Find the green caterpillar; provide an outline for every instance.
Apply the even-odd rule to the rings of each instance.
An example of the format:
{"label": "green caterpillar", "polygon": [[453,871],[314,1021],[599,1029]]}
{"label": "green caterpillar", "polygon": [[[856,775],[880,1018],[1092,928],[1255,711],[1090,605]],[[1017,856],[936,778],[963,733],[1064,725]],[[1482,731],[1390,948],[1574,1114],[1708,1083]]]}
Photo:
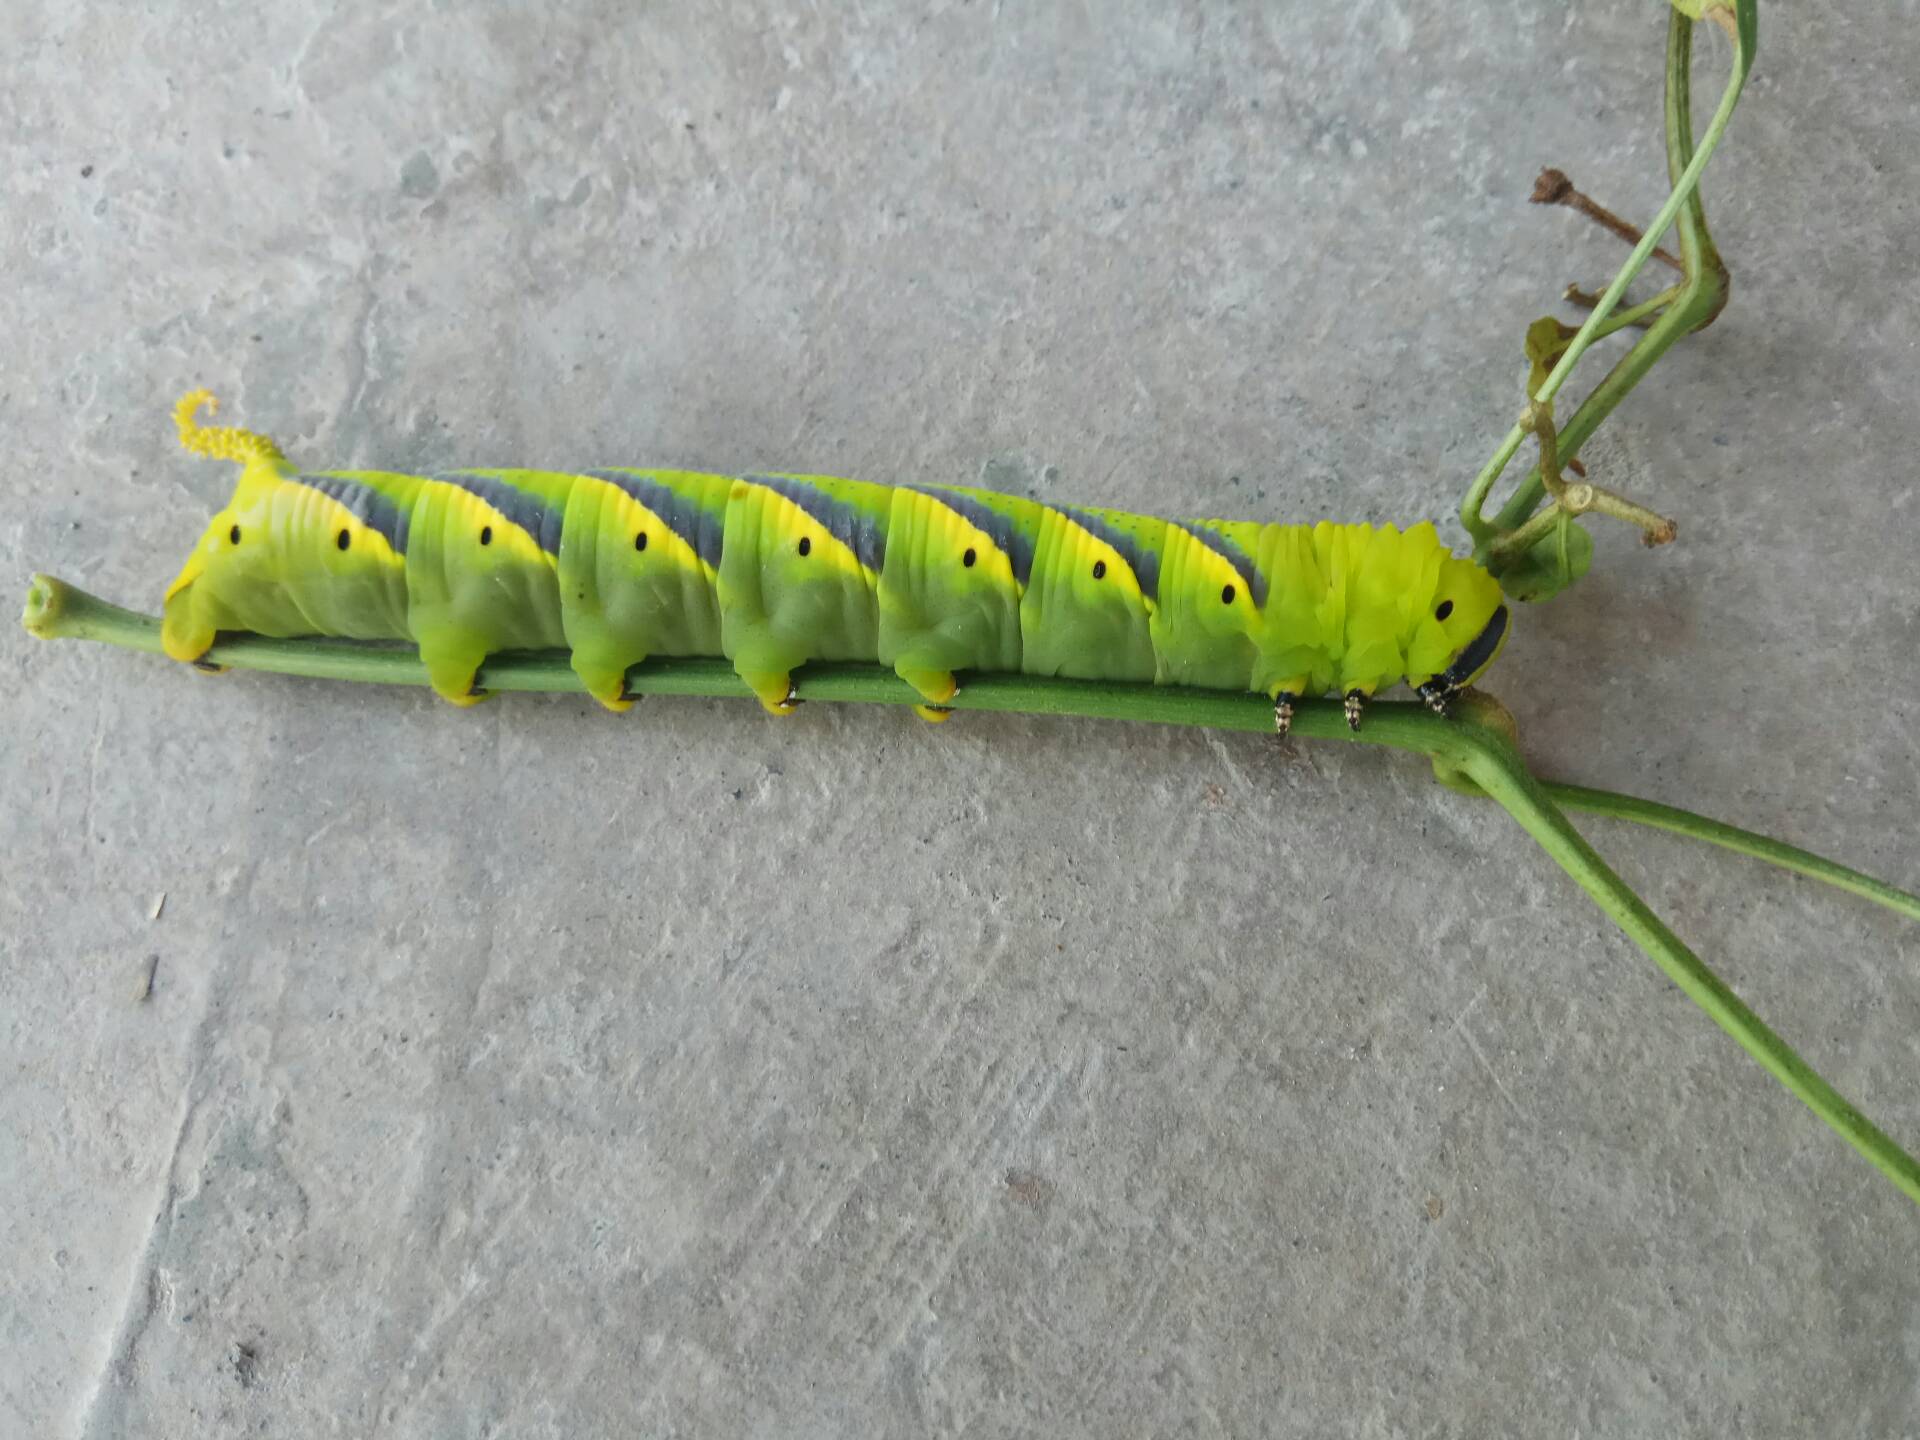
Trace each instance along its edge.
{"label": "green caterpillar", "polygon": [[1147,682],[1268,695],[1284,734],[1299,696],[1340,693],[1354,729],[1376,690],[1404,681],[1438,711],[1494,661],[1509,632],[1498,583],[1479,565],[1450,554],[1427,522],[1411,528],[1168,520],[940,485],[884,485],[800,475],[725,476],[662,470],[473,470],[422,476],[376,471],[300,472],[266,436],[196,421],[211,394],[193,391],[174,413],[186,449],[243,464],[239,483],[166,593],[162,643],[172,658],[199,663],[221,631],[413,641],[439,695],[461,706],[477,702],[476,675],[490,653],[506,649],[565,647],[586,689],[612,711],[628,709],[627,670],[649,656],[724,656],[772,714],[795,709],[792,672],[811,660],[868,660],[891,666],[922,698],[921,715],[941,721],[965,671]]}

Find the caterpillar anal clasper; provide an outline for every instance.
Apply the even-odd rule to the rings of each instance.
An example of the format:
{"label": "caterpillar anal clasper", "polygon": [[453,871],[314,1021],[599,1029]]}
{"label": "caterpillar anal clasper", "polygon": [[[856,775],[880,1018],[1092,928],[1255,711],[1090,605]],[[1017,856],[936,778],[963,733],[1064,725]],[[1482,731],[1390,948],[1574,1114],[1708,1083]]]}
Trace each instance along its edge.
{"label": "caterpillar anal clasper", "polygon": [[867,660],[890,666],[922,697],[921,714],[941,721],[965,671],[1145,682],[1264,694],[1281,708],[1303,694],[1347,696],[1350,718],[1380,689],[1405,682],[1437,709],[1495,661],[1510,628],[1498,584],[1479,564],[1451,555],[1428,522],[1411,527],[1172,520],[933,484],[887,485],[808,475],[727,476],[668,470],[300,471],[261,435],[198,425],[199,391],[176,410],[183,445],[243,465],[232,500],[214,516],[166,596],[162,642],[173,659],[199,661],[221,631],[413,641],[438,694],[459,705],[475,702],[474,679],[488,656],[503,649],[566,647],[585,688],[610,710],[628,709],[627,670],[650,656],[724,656],[772,714],[794,709],[793,672],[811,660]]}

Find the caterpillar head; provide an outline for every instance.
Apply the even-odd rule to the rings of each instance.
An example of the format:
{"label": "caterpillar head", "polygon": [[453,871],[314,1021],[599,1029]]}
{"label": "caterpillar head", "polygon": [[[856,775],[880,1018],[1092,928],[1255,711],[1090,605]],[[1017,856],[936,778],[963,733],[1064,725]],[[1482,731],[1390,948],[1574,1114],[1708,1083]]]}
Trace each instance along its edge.
{"label": "caterpillar head", "polygon": [[1435,710],[1444,710],[1447,700],[1477,680],[1495,661],[1509,634],[1509,613],[1497,582],[1478,564],[1449,555],[1441,561],[1427,617],[1420,623],[1408,655],[1408,682]]}
{"label": "caterpillar head", "polygon": [[195,418],[200,408],[218,405],[207,391],[199,390],[184,396],[174,411],[183,447],[193,452],[240,463],[244,467],[230,502],[213,516],[177,577],[166,591],[162,631],[163,650],[173,659],[197,662],[213,644],[218,629],[229,628],[227,596],[254,582],[272,557],[267,534],[268,497],[280,483],[287,462],[270,439],[238,428],[201,426]]}

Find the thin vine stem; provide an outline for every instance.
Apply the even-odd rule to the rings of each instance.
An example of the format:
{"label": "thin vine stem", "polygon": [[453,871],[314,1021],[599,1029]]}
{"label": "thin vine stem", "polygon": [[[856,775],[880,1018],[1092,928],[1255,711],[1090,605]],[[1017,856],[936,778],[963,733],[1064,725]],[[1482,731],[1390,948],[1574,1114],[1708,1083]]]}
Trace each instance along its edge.
{"label": "thin vine stem", "polygon": [[1543,780],[1540,787],[1564,811],[1629,821],[1697,840],[1815,879],[1882,906],[1909,919],[1920,921],[1920,897],[1799,847],[1669,805],[1611,791]]}
{"label": "thin vine stem", "polygon": [[1628,328],[1637,327],[1648,328],[1662,310],[1682,294],[1683,286],[1675,285],[1640,303],[1614,315],[1599,329],[1594,337],[1596,341]]}
{"label": "thin vine stem", "polygon": [[1580,835],[1504,737],[1484,729],[1460,769],[1513,816],[1682,991],[1772,1075],[1915,1202],[1920,1205],[1920,1164],[1821,1077],[1665,926]]}
{"label": "thin vine stem", "polygon": [[[1353,735],[1338,702],[1304,701],[1296,706],[1292,731],[1304,737],[1381,745],[1425,755],[1500,804],[1669,977],[1760,1064],[1919,1205],[1920,1164],[1831,1087],[1663,924],[1583,839],[1502,732],[1475,718],[1445,721],[1417,703],[1378,702],[1369,709],[1365,729]],[[956,708],[1119,719],[1253,732],[1271,731],[1272,711],[1264,697],[1135,684],[1003,675],[972,676],[950,703]],[[331,679],[426,685],[427,674],[413,649],[318,639],[277,640],[237,635],[220,641],[207,656],[217,665]],[[160,652],[160,621],[97,599],[52,577],[34,576],[22,622],[37,637],[86,639],[151,653]],[[889,671],[869,664],[807,666],[795,680],[800,699],[913,704],[919,696]],[[628,673],[634,693],[745,697],[750,693],[723,659],[676,659],[645,662]],[[490,658],[478,682],[490,690],[577,692],[582,688],[564,652],[532,652]]]}
{"label": "thin vine stem", "polygon": [[[1725,299],[1724,276],[1705,234],[1696,195],[1700,177],[1725,132],[1753,62],[1750,22],[1736,33],[1731,73],[1718,107],[1697,146],[1692,145],[1689,109],[1692,21],[1676,8],[1670,13],[1666,109],[1669,162],[1680,159],[1668,198],[1531,400],[1548,401],[1556,395],[1588,348],[1605,334],[1610,313],[1651,256],[1660,237],[1681,217],[1680,236],[1688,277],[1676,298],[1585,400],[1562,431],[1563,453],[1571,457],[1678,338],[1708,321]],[[1544,490],[1536,467],[1490,523],[1482,512],[1491,489],[1526,440],[1525,424],[1516,423],[1470,486],[1461,504],[1460,519],[1478,547],[1485,548],[1494,537],[1517,529],[1537,508]],[[1743,22],[1751,21],[1751,0],[1743,0]]]}
{"label": "thin vine stem", "polygon": [[[1565,812],[1626,821],[1705,843],[1808,877],[1879,905],[1906,918],[1920,921],[1920,897],[1802,848],[1674,806],[1608,790],[1543,780],[1539,782],[1544,792]],[[1443,773],[1436,775],[1448,787],[1477,798],[1487,798],[1478,787],[1457,774]]]}

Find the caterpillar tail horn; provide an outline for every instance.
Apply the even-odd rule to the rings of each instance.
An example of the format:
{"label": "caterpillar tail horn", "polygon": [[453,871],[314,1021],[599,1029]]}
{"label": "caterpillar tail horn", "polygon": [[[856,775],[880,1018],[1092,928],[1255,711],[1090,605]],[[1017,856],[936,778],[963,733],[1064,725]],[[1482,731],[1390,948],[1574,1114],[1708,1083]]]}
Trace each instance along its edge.
{"label": "caterpillar tail horn", "polygon": [[181,397],[174,409],[174,417],[181,446],[191,453],[247,464],[257,460],[284,460],[284,454],[270,438],[238,427],[221,427],[201,425],[196,417],[203,407],[211,415],[218,413],[218,400],[208,389],[198,388]]}

